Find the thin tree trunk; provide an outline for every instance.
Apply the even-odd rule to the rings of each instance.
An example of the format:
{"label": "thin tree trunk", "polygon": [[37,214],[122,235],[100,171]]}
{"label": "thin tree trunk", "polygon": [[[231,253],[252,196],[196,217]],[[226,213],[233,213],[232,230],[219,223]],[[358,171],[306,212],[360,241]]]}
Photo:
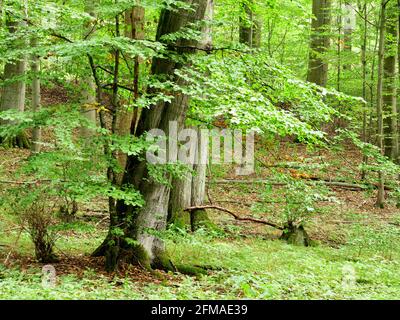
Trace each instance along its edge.
{"label": "thin tree trunk", "polygon": [[383,97],[384,127],[384,132],[385,138],[384,143],[385,155],[392,159],[393,161],[397,162],[398,158],[398,142],[397,97],[397,82],[398,78],[397,73],[397,59],[398,55],[397,51],[398,37],[398,20],[397,3],[389,5],[389,8],[386,20],[386,30],[385,49],[384,68],[383,91],[382,93]]}
{"label": "thin tree trunk", "polygon": [[[83,89],[81,93],[81,106],[82,104],[81,112],[83,117],[87,120],[89,124],[95,126],[97,122],[96,109],[96,102],[98,102],[96,98],[96,84],[94,79],[92,75],[86,75],[82,80]],[[85,12],[95,18],[95,0],[85,0]],[[86,125],[81,128],[81,136],[86,139],[90,139],[94,134],[94,130],[87,127]],[[89,22],[85,27],[85,32],[84,37],[89,39],[95,30],[93,25]]]}
{"label": "thin tree trunk", "polygon": [[[41,93],[40,74],[39,76],[40,70],[40,59],[38,55],[34,54],[32,57],[31,70],[33,74],[32,85],[32,112],[39,112],[41,107]],[[41,127],[35,126],[32,131],[32,142],[31,151],[34,153],[39,153],[41,148]],[[32,48],[37,47],[37,37],[32,37],[31,44]]]}
{"label": "thin tree trunk", "polygon": [[[120,136],[126,136],[131,134],[135,134],[136,123],[139,115],[138,109],[122,105],[117,107],[115,115],[115,133]],[[125,12],[125,36],[132,39],[141,40],[144,38],[144,25],[145,11],[144,7],[139,6],[135,6]],[[133,60],[134,67],[133,68],[133,103],[139,98],[139,81],[140,59],[137,55]],[[124,169],[127,161],[127,155],[117,150],[116,157],[120,168]],[[122,184],[123,172],[115,174],[115,180],[118,185]]]}
{"label": "thin tree trunk", "polygon": [[307,80],[321,86],[326,87],[328,76],[328,64],[324,56],[328,49],[330,44],[330,39],[329,32],[331,21],[331,0],[313,0],[312,10],[314,17],[312,20],[312,27],[311,25],[312,32],[310,46],[309,62]]}
{"label": "thin tree trunk", "polygon": [[251,7],[254,4],[252,0],[249,3],[245,2],[241,3],[246,16],[244,20],[241,16],[240,18],[239,39],[241,43],[245,44],[251,48],[259,48],[261,44],[261,29],[262,25],[260,20],[254,13]]}
{"label": "thin tree trunk", "polygon": [[[5,81],[11,81],[2,87],[2,93],[0,101],[0,111],[15,110],[23,112],[25,107],[25,98],[26,88],[25,81],[21,77],[25,76],[26,68],[26,58],[23,54],[11,61],[10,61],[5,64],[3,77]],[[7,138],[1,141],[4,145],[11,147],[29,148],[29,142],[25,133],[22,133],[15,137]],[[26,22],[15,21],[7,13],[6,20],[6,26],[10,34],[14,35],[18,33],[19,28],[23,28],[26,26]],[[26,46],[25,41],[22,37],[17,35],[12,45],[16,49]],[[3,121],[3,125],[8,123]],[[26,14],[26,7],[25,9],[25,16]]]}
{"label": "thin tree trunk", "polygon": [[[383,90],[383,76],[384,70],[383,70],[385,51],[385,39],[386,29],[385,25],[386,17],[386,6],[387,0],[382,0],[380,17],[379,38],[378,65],[378,73],[377,96],[377,113],[378,123],[377,142],[382,154],[384,154],[384,140],[383,117],[383,98],[382,94]],[[385,194],[384,185],[384,173],[381,171],[379,171],[379,180],[378,193],[377,197],[376,206],[382,208],[384,207]]]}
{"label": "thin tree trunk", "polygon": [[[367,47],[368,25],[367,16],[367,5],[365,1],[362,10],[364,23],[363,26],[363,40],[361,48],[361,52],[362,74],[362,96],[365,102],[367,99],[367,61],[366,57]],[[369,142],[367,135],[367,102],[363,109],[363,118],[362,137],[362,141],[365,143]],[[361,178],[363,181],[366,177],[366,170],[362,168],[361,174]],[[367,166],[368,160],[367,155],[363,155],[363,164]],[[361,11],[361,6],[360,9]]]}

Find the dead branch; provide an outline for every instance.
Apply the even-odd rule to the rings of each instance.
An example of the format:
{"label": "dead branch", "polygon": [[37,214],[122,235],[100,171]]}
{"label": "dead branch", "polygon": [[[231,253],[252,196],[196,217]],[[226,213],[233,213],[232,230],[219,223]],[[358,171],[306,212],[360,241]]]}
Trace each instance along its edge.
{"label": "dead branch", "polygon": [[[366,190],[371,187],[376,188],[376,184],[360,184],[337,181],[316,180],[315,178],[309,180],[311,180],[318,184],[321,184],[329,186],[342,188],[354,191],[361,191]],[[232,183],[245,184],[268,184],[276,186],[286,186],[288,183],[270,181],[268,180],[251,180],[226,179],[220,180],[213,181],[217,184],[228,184]],[[393,189],[389,187],[385,187],[385,190],[391,191]],[[306,178],[301,178],[304,179]]]}
{"label": "dead branch", "polygon": [[248,217],[241,217],[230,210],[219,206],[213,205],[205,205],[201,206],[195,206],[186,208],[185,211],[203,210],[208,209],[213,209],[228,213],[232,216],[237,220],[242,221],[248,221],[262,224],[270,226],[280,230],[284,230],[284,228],[274,223],[259,219]]}

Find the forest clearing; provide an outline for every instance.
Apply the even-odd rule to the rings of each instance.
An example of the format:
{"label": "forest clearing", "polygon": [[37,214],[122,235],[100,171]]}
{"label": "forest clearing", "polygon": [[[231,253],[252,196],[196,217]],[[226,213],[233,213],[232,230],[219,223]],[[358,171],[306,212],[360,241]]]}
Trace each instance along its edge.
{"label": "forest clearing", "polygon": [[102,0],[56,1],[0,0],[0,300],[400,300],[400,183],[398,98],[400,49],[400,0],[271,0],[267,1],[247,0]]}

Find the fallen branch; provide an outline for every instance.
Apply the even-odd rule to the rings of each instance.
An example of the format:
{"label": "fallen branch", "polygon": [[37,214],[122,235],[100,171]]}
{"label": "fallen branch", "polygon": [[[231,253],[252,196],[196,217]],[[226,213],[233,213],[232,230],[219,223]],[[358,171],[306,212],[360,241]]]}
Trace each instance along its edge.
{"label": "fallen branch", "polygon": [[237,220],[242,221],[248,221],[262,224],[270,226],[280,230],[284,230],[284,228],[274,223],[259,219],[248,217],[241,217],[228,209],[219,206],[213,205],[205,205],[201,206],[195,206],[186,208],[184,211],[191,211],[198,210],[213,209],[228,213],[232,216]]}
{"label": "fallen branch", "polygon": [[[336,181],[316,180],[314,179],[313,181],[318,184],[321,184],[329,186],[343,188],[355,191],[359,191],[366,190],[371,187],[377,188],[375,184],[359,184],[351,183]],[[288,183],[270,181],[268,180],[242,180],[228,179],[223,180],[218,180],[214,182],[217,184],[227,184],[231,183],[250,184],[268,184],[276,186],[286,186]],[[393,190],[389,187],[385,187],[385,190]]]}

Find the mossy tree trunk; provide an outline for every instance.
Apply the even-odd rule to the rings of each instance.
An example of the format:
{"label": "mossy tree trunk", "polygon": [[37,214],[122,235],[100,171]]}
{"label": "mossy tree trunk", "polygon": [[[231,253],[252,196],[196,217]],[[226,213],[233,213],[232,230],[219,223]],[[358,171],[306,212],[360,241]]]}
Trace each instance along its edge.
{"label": "mossy tree trunk", "polygon": [[[149,174],[146,161],[137,156],[128,156],[123,179],[123,184],[132,184],[140,191],[145,201],[145,205],[141,207],[126,204],[123,200],[117,202],[115,215],[111,215],[110,230],[110,236],[105,245],[102,249],[97,250],[97,254],[104,253],[106,257],[106,268],[110,271],[115,269],[121,261],[138,264],[148,268],[157,268],[175,270],[166,253],[164,242],[155,233],[166,229],[170,191],[169,186],[158,182],[152,179]],[[176,121],[179,128],[183,126],[186,116],[189,100],[187,95],[174,93],[175,97],[171,103],[165,102],[160,102],[148,109],[143,110],[136,131],[136,135],[141,135],[152,129],[160,129],[168,135],[170,121]],[[204,18],[207,4],[207,0],[186,0],[185,3],[193,6],[194,11],[180,8],[175,10],[163,9],[159,21],[156,39],[160,42],[163,35],[174,33]],[[184,84],[184,80],[175,76],[175,70],[182,67],[182,64],[175,61],[171,58],[153,58],[152,73],[169,78],[179,85]],[[198,41],[183,39],[179,39],[172,43],[168,43],[168,49],[176,54],[186,54],[194,53]],[[124,231],[123,235],[113,232],[116,226]]]}
{"label": "mossy tree trunk", "polygon": [[[190,146],[195,152],[195,163],[189,165],[188,169],[192,171],[188,173],[181,179],[177,178],[173,179],[169,202],[168,223],[183,228],[189,228],[194,230],[201,226],[209,225],[210,221],[205,210],[198,210],[198,212],[189,212],[184,210],[188,207],[202,205],[204,204],[205,194],[206,169],[208,153],[208,136],[202,135],[200,128],[197,128],[197,137],[196,141],[190,140]],[[207,6],[205,16],[206,25],[203,31],[203,37],[198,46],[206,50],[212,48],[213,43],[211,23],[214,18],[214,0],[207,0]]]}
{"label": "mossy tree trunk", "polygon": [[286,241],[290,244],[302,246],[309,246],[310,244],[310,239],[306,231],[303,226],[297,226],[292,223],[287,223],[289,224],[285,226],[285,229],[282,235],[281,234],[281,239]]}

